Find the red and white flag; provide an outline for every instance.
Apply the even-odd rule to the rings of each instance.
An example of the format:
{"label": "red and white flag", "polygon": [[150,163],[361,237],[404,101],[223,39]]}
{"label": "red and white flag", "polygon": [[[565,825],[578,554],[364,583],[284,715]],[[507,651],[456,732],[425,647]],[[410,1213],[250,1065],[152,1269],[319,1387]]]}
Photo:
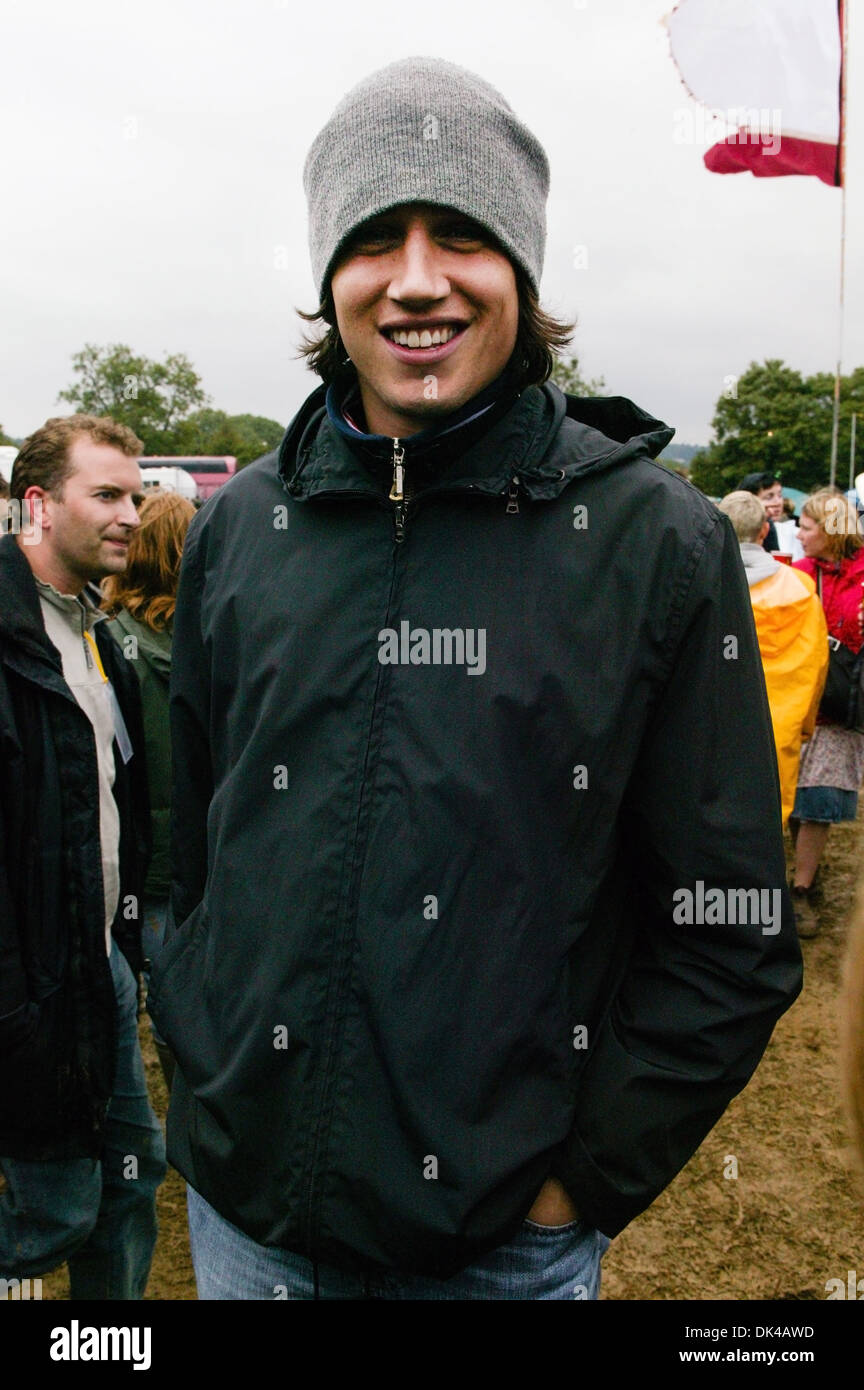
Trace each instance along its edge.
{"label": "red and white flag", "polygon": [[691,95],[737,129],[708,150],[703,158],[708,170],[722,174],[748,170],[760,178],[796,174],[813,175],[831,185],[841,185],[841,84],[843,73],[842,0],[797,0],[682,0],[666,21],[674,60]]}

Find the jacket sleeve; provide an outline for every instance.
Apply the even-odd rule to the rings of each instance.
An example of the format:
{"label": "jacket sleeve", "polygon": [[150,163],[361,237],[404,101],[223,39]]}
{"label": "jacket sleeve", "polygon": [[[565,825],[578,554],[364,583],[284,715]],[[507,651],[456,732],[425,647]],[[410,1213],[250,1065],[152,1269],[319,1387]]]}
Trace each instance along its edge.
{"label": "jacket sleeve", "polygon": [[554,1166],[585,1219],[612,1237],[659,1195],[685,1163],[756,1068],[776,1021],[800,992],[800,950],[786,881],[778,779],[768,706],[748,591],[732,526],[720,513],[692,559],[693,573],[670,644],[668,676],[647,727],[625,797],[617,857],[611,873],[629,945],[576,1084],[574,1123]]}
{"label": "jacket sleeve", "polygon": [[12,818],[16,799],[20,796],[20,785],[24,775],[20,746],[15,736],[11,702],[2,666],[0,666],[0,1056],[4,1056],[29,1037],[38,1022],[39,1007],[30,1001],[30,991],[18,933],[19,910],[13,896],[13,855]]}
{"label": "jacket sleeve", "polygon": [[185,545],[173,627],[170,709],[172,759],[171,838],[172,883],[168,927],[169,934],[179,928],[203,898],[207,875],[207,821],[213,786],[210,752],[210,669],[201,627],[202,579],[199,547],[200,529],[193,521]]}

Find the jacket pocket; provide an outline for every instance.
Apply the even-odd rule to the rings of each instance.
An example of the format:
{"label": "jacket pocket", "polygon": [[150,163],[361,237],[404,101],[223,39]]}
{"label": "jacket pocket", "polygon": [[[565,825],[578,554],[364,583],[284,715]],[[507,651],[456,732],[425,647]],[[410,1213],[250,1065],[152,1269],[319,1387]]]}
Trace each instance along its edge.
{"label": "jacket pocket", "polygon": [[29,1025],[14,1045],[4,1050],[0,1062],[0,1143],[10,1155],[50,1154],[52,1145],[68,1140],[75,1128],[73,1112],[82,1110],[82,1099],[71,1026],[72,1012],[69,988],[56,989],[37,1006],[28,1006]]}
{"label": "jacket pocket", "polygon": [[179,1066],[190,1083],[201,1069],[194,1064],[197,1053],[196,1040],[201,1031],[206,1004],[203,997],[202,962],[201,946],[205,943],[209,927],[209,918],[202,901],[163,947],[151,973],[147,1007],[159,1033],[172,1050]]}

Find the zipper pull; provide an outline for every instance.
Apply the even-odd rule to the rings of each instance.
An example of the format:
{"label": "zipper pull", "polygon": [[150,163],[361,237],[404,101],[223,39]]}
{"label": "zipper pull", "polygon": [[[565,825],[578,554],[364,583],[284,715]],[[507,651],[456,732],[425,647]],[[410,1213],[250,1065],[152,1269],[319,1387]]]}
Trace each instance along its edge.
{"label": "zipper pull", "polygon": [[397,543],[403,543],[405,532],[405,516],[406,506],[404,496],[404,450],[398,438],[393,438],[393,480],[389,496],[395,505],[394,513],[395,537]]}
{"label": "zipper pull", "polygon": [[399,502],[403,500],[404,477],[404,449],[397,438],[393,438],[393,481],[389,495],[390,501]]}
{"label": "zipper pull", "polygon": [[518,476],[514,476],[512,479],[508,489],[508,500],[506,508],[506,514],[517,514],[520,510],[518,502],[518,493],[519,481]]}

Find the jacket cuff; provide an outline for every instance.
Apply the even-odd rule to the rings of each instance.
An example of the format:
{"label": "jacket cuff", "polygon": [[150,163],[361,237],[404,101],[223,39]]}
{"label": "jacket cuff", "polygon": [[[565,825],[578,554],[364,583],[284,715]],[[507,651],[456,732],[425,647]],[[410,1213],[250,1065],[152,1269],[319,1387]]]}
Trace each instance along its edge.
{"label": "jacket cuff", "polygon": [[611,1239],[616,1236],[649,1205],[643,1194],[629,1197],[610,1182],[588,1153],[577,1133],[573,1131],[555,1152],[551,1171],[562,1183],[586,1224],[593,1226]]}

